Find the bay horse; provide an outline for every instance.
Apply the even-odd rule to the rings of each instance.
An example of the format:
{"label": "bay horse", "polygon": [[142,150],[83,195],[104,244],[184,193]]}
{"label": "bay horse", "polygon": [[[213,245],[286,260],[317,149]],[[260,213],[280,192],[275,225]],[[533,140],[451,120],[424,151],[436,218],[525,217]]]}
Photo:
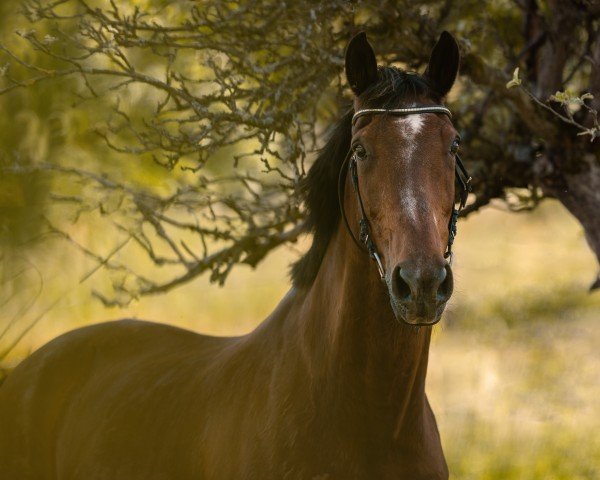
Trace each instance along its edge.
{"label": "bay horse", "polygon": [[[297,479],[445,479],[449,476],[435,419],[424,390],[431,332],[453,290],[452,272],[448,259],[454,238],[458,196],[463,207],[468,178],[457,155],[459,139],[443,100],[455,81],[459,62],[459,47],[451,35],[444,31],[434,47],[423,76],[390,66],[380,68],[364,32],[352,38],[346,50],[345,71],[354,96],[353,107],[338,121],[303,183],[309,226],[314,235],[310,249],[292,268],[293,286],[270,316],[249,335],[227,338],[210,337],[158,323],[124,320],[83,327],[56,338],[25,359],[0,386],[0,476],[3,480],[78,479],[144,480]],[[456,189],[455,174],[463,191]]]}

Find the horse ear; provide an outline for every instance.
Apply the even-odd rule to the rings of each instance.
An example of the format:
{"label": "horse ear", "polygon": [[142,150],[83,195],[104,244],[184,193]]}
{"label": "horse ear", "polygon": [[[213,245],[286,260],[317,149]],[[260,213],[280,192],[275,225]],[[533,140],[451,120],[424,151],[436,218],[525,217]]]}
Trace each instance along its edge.
{"label": "horse ear", "polygon": [[345,69],[348,82],[355,95],[358,96],[364,92],[369,86],[378,81],[377,65],[375,55],[373,50],[367,39],[365,32],[361,32],[352,38],[347,47],[345,57]]}
{"label": "horse ear", "polygon": [[430,82],[434,91],[441,97],[445,97],[452,87],[455,81],[458,72],[460,57],[458,44],[452,35],[444,30],[432,51],[427,68],[424,75]]}

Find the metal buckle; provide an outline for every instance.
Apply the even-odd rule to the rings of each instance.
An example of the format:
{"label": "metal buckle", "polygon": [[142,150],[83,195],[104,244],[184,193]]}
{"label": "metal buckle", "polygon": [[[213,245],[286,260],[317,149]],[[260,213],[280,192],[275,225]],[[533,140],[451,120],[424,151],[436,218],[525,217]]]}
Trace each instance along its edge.
{"label": "metal buckle", "polygon": [[385,272],[380,258],[377,252],[373,250],[372,257],[375,261],[376,261],[381,280],[384,281],[385,279]]}

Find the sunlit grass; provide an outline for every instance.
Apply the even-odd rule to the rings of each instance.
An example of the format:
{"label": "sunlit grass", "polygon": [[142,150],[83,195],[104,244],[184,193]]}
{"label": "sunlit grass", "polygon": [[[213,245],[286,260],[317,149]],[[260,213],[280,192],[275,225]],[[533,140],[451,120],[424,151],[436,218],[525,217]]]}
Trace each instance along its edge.
{"label": "sunlit grass", "polygon": [[572,307],[553,319],[546,309],[542,318],[522,317],[521,323],[507,323],[500,317],[485,324],[486,318],[481,316],[482,323],[478,329],[471,322],[466,330],[459,324],[448,328],[436,337],[433,347],[428,382],[430,397],[437,416],[451,470],[457,479],[543,479],[600,478],[599,463],[595,460],[600,458],[600,417],[596,402],[600,395],[600,369],[597,346],[600,339],[598,328],[598,308],[593,309]]}
{"label": "sunlit grass", "polygon": [[597,400],[600,396],[600,358],[597,347],[600,342],[600,295],[587,293],[596,272],[595,260],[586,247],[580,227],[565,213],[550,202],[534,214],[517,216],[497,211],[488,211],[461,226],[457,249],[457,292],[443,324],[435,331],[428,378],[428,391],[438,422],[453,479],[520,479],[600,479],[600,413]]}

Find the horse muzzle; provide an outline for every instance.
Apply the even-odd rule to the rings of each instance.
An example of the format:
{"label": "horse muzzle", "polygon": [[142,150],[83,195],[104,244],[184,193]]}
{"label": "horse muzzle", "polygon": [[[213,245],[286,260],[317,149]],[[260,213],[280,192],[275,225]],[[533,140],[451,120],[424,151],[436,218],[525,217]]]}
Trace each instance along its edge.
{"label": "horse muzzle", "polygon": [[407,324],[417,326],[428,326],[436,324],[440,319],[445,306],[453,291],[453,279],[451,267],[444,260],[430,262],[406,261],[399,264],[394,268],[390,277],[387,282],[392,308],[397,319]]}

